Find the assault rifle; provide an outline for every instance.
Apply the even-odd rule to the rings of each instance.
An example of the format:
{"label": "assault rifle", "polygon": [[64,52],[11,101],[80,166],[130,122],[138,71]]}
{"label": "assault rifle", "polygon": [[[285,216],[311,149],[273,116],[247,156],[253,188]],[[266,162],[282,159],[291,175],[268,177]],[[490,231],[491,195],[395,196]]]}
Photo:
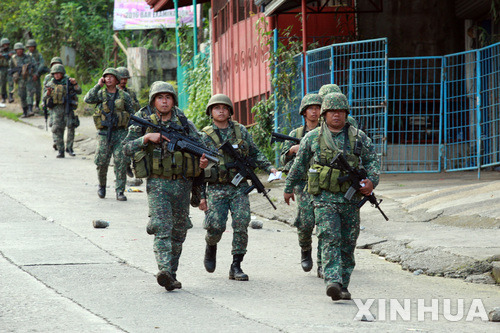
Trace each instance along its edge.
{"label": "assault rifle", "polygon": [[[350,181],[351,185],[344,196],[344,199],[351,200],[355,193],[360,190],[362,186],[359,184],[362,180],[367,178],[367,174],[366,170],[362,169],[355,169],[349,164],[345,158],[342,153],[338,153],[333,159],[330,166],[347,172],[347,176],[338,178],[340,185],[346,181]],[[387,222],[389,219],[385,214],[380,207],[382,200],[378,201],[373,192],[368,196],[366,196],[357,204],[360,209],[368,200],[375,208],[377,208],[385,219]]]}
{"label": "assault rifle", "polygon": [[[19,73],[20,77],[22,73],[23,66],[15,66],[17,67],[10,68],[8,71],[8,75],[12,75],[11,76],[15,73]],[[35,66],[31,63],[29,63],[27,67],[26,72],[29,73],[34,67]]]}
{"label": "assault rifle", "polygon": [[275,210],[277,209],[269,197],[267,193],[271,190],[266,190],[264,186],[252,169],[256,168],[255,164],[252,159],[248,158],[243,158],[235,149],[229,141],[225,141],[219,148],[220,149],[228,154],[235,162],[225,164],[229,168],[235,168],[238,170],[238,174],[235,176],[231,182],[233,185],[238,186],[243,179],[248,178],[252,183],[250,187],[245,191],[245,195],[249,193],[255,188],[257,189],[258,193],[262,193],[270,203]]}
{"label": "assault rifle", "polygon": [[42,105],[42,109],[44,113],[45,122],[45,126],[47,132],[48,130],[47,122],[48,120],[48,110],[45,100],[44,100]]}
{"label": "assault rifle", "polygon": [[217,151],[209,150],[206,146],[189,136],[179,133],[178,130],[184,129],[181,126],[173,123],[169,128],[161,125],[156,125],[145,119],[132,115],[129,117],[133,123],[144,128],[152,128],[169,140],[167,147],[168,152],[179,151],[186,152],[200,157],[204,154],[207,159],[215,163],[219,162],[217,156],[221,156]]}
{"label": "assault rifle", "polygon": [[[66,115],[68,121],[72,120],[72,119],[74,115],[73,110],[77,107],[78,103],[78,102],[74,100],[74,96],[76,96],[76,94],[73,87],[71,95],[70,92],[70,85],[69,76],[67,79],[66,89],[65,110]],[[109,144],[110,137],[110,133],[108,133],[108,142]]]}
{"label": "assault rifle", "polygon": [[290,136],[282,134],[276,132],[272,132],[271,143],[272,145],[274,142],[278,142],[291,141],[297,144],[299,144],[301,139]]}

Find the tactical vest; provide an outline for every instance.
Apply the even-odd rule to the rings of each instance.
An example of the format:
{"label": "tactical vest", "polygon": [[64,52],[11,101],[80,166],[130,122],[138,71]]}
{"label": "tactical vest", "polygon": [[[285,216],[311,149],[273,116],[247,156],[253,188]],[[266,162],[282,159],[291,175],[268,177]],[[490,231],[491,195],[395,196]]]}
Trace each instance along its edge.
{"label": "tactical vest", "polygon": [[[10,58],[9,51],[7,51],[1,50],[0,53],[3,53],[1,54],[0,55],[0,67],[8,67],[9,65],[9,60]],[[7,54],[8,56],[7,58],[3,55]]]}
{"label": "tactical vest", "polygon": [[[189,153],[177,151],[170,152],[162,148],[161,144],[148,143],[147,147],[134,155],[133,164],[134,173],[136,178],[157,177],[167,179],[194,178],[200,175],[201,171],[199,167],[199,157],[193,155]],[[185,117],[178,115],[176,123],[186,129],[187,127],[187,120]],[[157,126],[160,122],[158,117],[155,113],[145,118]],[[148,127],[144,133],[153,133],[154,129]],[[185,124],[182,123],[184,118]]]}
{"label": "tactical vest", "polygon": [[[205,175],[205,180],[209,183],[218,183],[225,184],[230,183],[233,178],[238,174],[237,170],[230,165],[235,162],[230,156],[223,151],[219,149],[219,153],[223,156],[219,161],[219,165],[210,164],[209,167],[204,169]],[[234,136],[228,139],[238,153],[245,158],[249,156],[249,144],[243,140],[239,122],[234,121],[230,121],[230,127],[232,125],[234,132]],[[210,125],[201,130],[208,135],[218,148],[222,143],[220,138],[214,127]]]}
{"label": "tactical vest", "polygon": [[342,170],[330,167],[329,165],[335,156],[339,153],[343,153],[348,162],[353,168],[357,168],[359,165],[359,157],[353,153],[356,141],[360,139],[357,128],[349,126],[348,130],[349,150],[340,148],[337,150],[333,151],[328,147],[323,134],[318,137],[320,148],[320,154],[315,154],[313,158],[313,164],[310,168],[308,174],[308,192],[314,195],[318,195],[324,190],[334,193],[341,192],[346,192],[351,185],[350,181],[346,181],[342,183],[339,182],[339,177],[345,177],[347,174]]}
{"label": "tactical vest", "polygon": [[[124,92],[117,88],[117,95],[114,101],[114,112],[118,118],[117,127],[120,128],[125,128],[128,126],[130,115],[125,109],[125,105]],[[107,118],[104,116],[111,112],[109,108],[108,103],[109,98],[107,93],[105,89],[103,89],[98,92],[101,96],[102,102],[93,115],[93,119],[96,127],[99,130],[104,128],[102,122]]]}
{"label": "tactical vest", "polygon": [[50,83],[51,88],[53,89],[50,96],[52,99],[52,104],[54,105],[63,104],[65,103],[66,91],[66,84],[63,80],[58,82],[57,83],[55,79],[52,79]]}

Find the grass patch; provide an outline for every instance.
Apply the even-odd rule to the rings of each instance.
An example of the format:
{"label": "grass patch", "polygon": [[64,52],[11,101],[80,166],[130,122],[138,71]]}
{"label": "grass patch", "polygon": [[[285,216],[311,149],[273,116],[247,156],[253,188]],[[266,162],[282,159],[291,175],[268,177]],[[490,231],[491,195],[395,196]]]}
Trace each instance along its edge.
{"label": "grass patch", "polygon": [[21,114],[19,114],[3,110],[0,110],[0,117],[7,118],[17,122],[18,121]]}

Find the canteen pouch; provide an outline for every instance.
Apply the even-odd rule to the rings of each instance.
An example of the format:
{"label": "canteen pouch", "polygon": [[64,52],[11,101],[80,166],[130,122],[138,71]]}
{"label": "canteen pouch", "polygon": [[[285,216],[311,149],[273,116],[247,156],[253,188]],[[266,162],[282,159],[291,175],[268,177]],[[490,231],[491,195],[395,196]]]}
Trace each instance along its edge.
{"label": "canteen pouch", "polygon": [[96,110],[92,117],[93,117],[94,123],[97,130],[99,130],[103,129],[102,122],[102,114],[100,110]]}
{"label": "canteen pouch", "polygon": [[150,176],[150,169],[148,164],[147,153],[145,150],[141,150],[134,155],[132,163],[132,167],[134,172],[135,178],[146,178]]}
{"label": "canteen pouch", "polygon": [[313,195],[317,195],[321,193],[321,188],[320,190],[319,182],[320,174],[317,169],[313,168],[310,168],[308,174],[308,193],[312,194]]}

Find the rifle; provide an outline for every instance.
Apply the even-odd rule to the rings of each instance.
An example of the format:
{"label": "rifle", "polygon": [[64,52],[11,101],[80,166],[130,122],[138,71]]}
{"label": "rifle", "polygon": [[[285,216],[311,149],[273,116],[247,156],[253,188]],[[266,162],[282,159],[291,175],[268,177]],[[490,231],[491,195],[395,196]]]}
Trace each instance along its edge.
{"label": "rifle", "polygon": [[[73,88],[73,91],[71,95],[70,92],[70,83],[69,78],[67,78],[66,91],[65,108],[65,112],[67,116],[67,120],[70,121],[72,112],[78,104],[73,98],[76,94]],[[108,142],[109,144],[110,135],[109,133],[108,138]]]}
{"label": "rifle", "polygon": [[297,144],[301,143],[300,142],[300,139],[290,136],[282,134],[276,132],[272,132],[271,143],[272,144],[275,142],[291,141]]}
{"label": "rifle", "polygon": [[256,168],[255,164],[252,159],[248,158],[244,158],[234,149],[232,145],[229,141],[225,141],[219,148],[220,149],[228,154],[235,162],[225,164],[229,168],[235,168],[238,170],[238,174],[235,176],[231,182],[233,185],[238,186],[241,181],[245,178],[249,178],[252,184],[246,191],[245,189],[245,194],[249,193],[255,188],[257,189],[258,193],[262,193],[270,203],[275,210],[277,209],[267,194],[271,190],[266,190],[264,186],[252,169]]}
{"label": "rifle", "polygon": [[44,100],[42,105],[42,109],[44,113],[45,122],[45,126],[47,132],[48,130],[47,122],[48,118],[48,111],[47,106],[45,100]]}
{"label": "rifle", "polygon": [[144,128],[151,127],[169,140],[167,147],[168,152],[179,151],[186,152],[200,157],[204,154],[207,159],[215,163],[219,163],[219,159],[215,156],[221,156],[218,152],[209,149],[204,145],[196,140],[184,134],[179,133],[178,130],[182,130],[184,128],[179,125],[172,123],[169,128],[161,125],[156,125],[142,118],[132,115],[129,118],[137,125]]}
{"label": "rifle", "polygon": [[[351,200],[355,193],[361,189],[360,181],[367,178],[367,174],[366,170],[362,169],[355,169],[349,164],[345,158],[342,153],[338,153],[334,158],[330,164],[330,167],[337,167],[341,170],[347,172],[347,176],[338,178],[340,185],[346,181],[350,181],[351,185],[344,196],[344,199]],[[380,207],[382,200],[378,201],[373,192],[369,196],[365,196],[357,205],[360,209],[368,200],[375,208],[377,208],[385,219],[387,222],[389,219],[385,214]]]}

